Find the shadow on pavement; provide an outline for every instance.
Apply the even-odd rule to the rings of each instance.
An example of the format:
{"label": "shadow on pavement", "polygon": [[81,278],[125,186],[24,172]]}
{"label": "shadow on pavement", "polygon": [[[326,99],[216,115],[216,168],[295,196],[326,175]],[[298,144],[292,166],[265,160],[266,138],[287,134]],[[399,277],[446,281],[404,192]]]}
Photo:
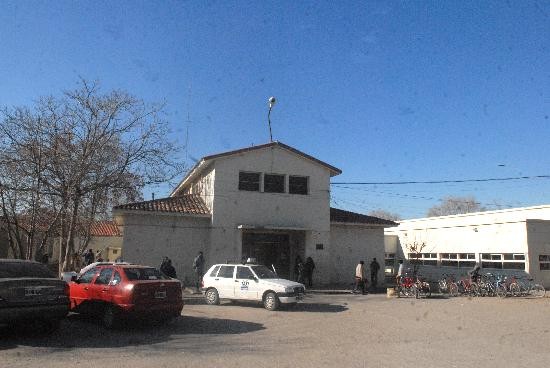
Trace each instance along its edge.
{"label": "shadow on pavement", "polygon": [[77,315],[71,315],[62,322],[60,329],[46,336],[37,336],[31,332],[21,329],[16,330],[10,329],[0,329],[0,351],[23,346],[53,348],[57,350],[69,350],[77,348],[107,348],[142,345],[149,345],[168,341],[183,335],[217,335],[240,334],[266,329],[262,324],[237,320],[210,318],[191,317],[183,316],[166,325],[157,325],[140,321],[129,321],[123,324],[118,329],[107,330],[97,321]]}

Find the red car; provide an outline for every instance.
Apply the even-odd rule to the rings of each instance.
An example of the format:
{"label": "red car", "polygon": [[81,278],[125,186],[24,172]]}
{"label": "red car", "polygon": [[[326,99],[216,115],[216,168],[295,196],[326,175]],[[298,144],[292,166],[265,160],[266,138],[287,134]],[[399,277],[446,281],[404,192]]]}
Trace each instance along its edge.
{"label": "red car", "polygon": [[167,277],[158,270],[152,267],[129,264],[112,264],[110,265],[99,265],[87,271],[69,283],[70,291],[70,303],[71,311],[98,315],[102,318],[103,324],[108,328],[114,327],[118,322],[120,318],[127,317],[143,318],[167,321],[180,316],[183,307],[182,288],[179,280]]}

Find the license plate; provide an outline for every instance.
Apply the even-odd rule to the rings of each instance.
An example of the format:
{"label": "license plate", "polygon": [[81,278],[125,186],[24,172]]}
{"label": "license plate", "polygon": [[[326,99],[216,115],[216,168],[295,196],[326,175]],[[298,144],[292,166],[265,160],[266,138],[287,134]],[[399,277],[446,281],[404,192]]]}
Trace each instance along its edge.
{"label": "license plate", "polygon": [[156,291],[154,295],[156,299],[162,299],[166,298],[166,291]]}
{"label": "license plate", "polygon": [[31,297],[38,296],[42,294],[42,288],[28,287],[26,288],[25,289],[25,297]]}

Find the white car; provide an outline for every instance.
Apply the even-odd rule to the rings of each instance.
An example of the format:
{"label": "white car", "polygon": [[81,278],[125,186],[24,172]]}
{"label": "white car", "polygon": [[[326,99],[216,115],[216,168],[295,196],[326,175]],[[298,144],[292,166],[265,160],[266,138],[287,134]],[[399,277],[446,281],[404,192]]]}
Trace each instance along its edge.
{"label": "white car", "polygon": [[248,264],[217,264],[212,266],[206,273],[203,278],[203,289],[207,304],[214,305],[219,304],[220,299],[239,300],[261,301],[266,309],[271,310],[275,310],[282,304],[293,305],[302,300],[305,293],[305,287],[303,284],[280,278],[275,272],[262,265]]}

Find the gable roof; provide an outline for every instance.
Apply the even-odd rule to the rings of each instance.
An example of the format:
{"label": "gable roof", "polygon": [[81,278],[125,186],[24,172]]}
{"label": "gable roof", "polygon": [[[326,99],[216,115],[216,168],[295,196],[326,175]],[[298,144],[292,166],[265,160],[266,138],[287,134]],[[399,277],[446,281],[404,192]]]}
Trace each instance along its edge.
{"label": "gable roof", "polygon": [[114,210],[137,211],[157,212],[174,213],[203,216],[206,215],[210,215],[210,211],[201,197],[195,194],[180,195],[182,196],[171,197],[139,202],[125,204],[114,207]]}
{"label": "gable roof", "polygon": [[330,207],[330,222],[333,223],[358,224],[375,225],[381,225],[385,227],[391,227],[399,225],[396,222],[379,218],[377,217],[360,214]]}
{"label": "gable roof", "polygon": [[331,177],[341,174],[341,170],[294,148],[278,141],[274,141],[269,143],[235,150],[224,152],[203,157],[202,159],[198,161],[195,165],[185,176],[172,192],[170,196],[174,196],[186,181],[191,177],[202,171],[202,168],[211,161],[216,159],[250,152],[274,147],[278,147],[286,150],[290,152],[324,167],[328,169]]}
{"label": "gable roof", "polygon": [[118,237],[122,236],[120,231],[117,225],[114,221],[100,221],[92,224],[90,230],[90,236],[107,237]]}

